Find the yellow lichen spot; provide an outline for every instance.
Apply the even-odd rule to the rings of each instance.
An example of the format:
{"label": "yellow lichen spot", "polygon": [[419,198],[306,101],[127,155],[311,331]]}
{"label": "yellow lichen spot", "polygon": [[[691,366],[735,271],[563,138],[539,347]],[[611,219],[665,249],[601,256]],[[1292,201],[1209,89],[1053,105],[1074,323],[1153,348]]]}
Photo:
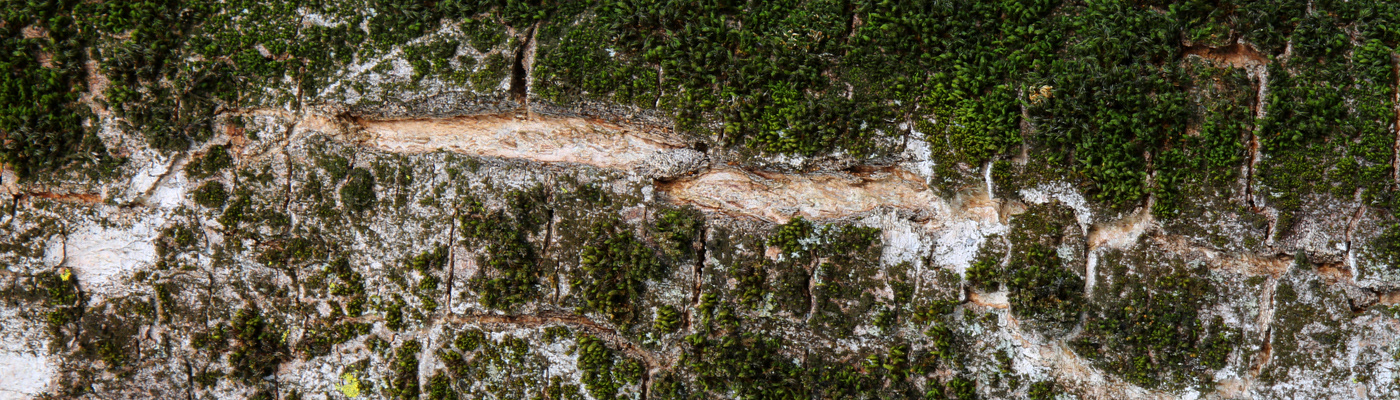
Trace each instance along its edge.
{"label": "yellow lichen spot", "polygon": [[360,387],[358,379],[352,373],[345,373],[341,375],[342,384],[335,387],[344,395],[350,398],[358,397],[360,393]]}
{"label": "yellow lichen spot", "polygon": [[62,268],[60,271],[60,276],[63,281],[69,281],[72,275],[71,269],[67,268]]}

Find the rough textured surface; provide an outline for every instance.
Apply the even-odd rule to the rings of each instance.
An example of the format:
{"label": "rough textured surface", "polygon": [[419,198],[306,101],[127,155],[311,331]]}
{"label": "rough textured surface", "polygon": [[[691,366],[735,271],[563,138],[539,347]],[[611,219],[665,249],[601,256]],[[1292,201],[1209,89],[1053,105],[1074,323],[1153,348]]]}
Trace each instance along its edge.
{"label": "rough textured surface", "polygon": [[286,6],[256,2],[6,2],[1,9],[0,162],[0,399],[713,399],[1387,399],[1400,397],[1400,231],[1394,214],[1400,135],[1395,122],[1396,38],[1384,3],[1278,1],[1207,7],[1204,3],[1035,1],[981,2],[407,2],[374,0]]}

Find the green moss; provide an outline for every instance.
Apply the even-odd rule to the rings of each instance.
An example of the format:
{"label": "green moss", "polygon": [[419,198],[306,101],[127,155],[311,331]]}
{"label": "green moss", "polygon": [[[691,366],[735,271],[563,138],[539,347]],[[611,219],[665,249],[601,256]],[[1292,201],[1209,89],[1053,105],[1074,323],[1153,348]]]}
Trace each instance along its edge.
{"label": "green moss", "polygon": [[389,303],[384,306],[384,318],[386,327],[391,330],[398,331],[404,329],[404,305],[402,300],[397,298],[386,302]]}
{"label": "green moss", "polygon": [[470,45],[479,52],[485,53],[504,43],[507,39],[505,27],[500,22],[488,17],[483,18],[472,18],[464,20],[461,25],[461,29],[466,33]]}
{"label": "green moss", "polygon": [[782,250],[784,255],[799,255],[804,253],[805,247],[801,240],[808,238],[814,233],[814,226],[809,222],[799,216],[794,218],[787,223],[779,226],[775,232],[768,238],[768,245],[777,247]]}
{"label": "green moss", "polygon": [[375,177],[367,170],[360,168],[355,168],[350,171],[345,183],[339,190],[341,205],[351,212],[360,213],[375,208],[378,200],[375,187]]}
{"label": "green moss", "polygon": [[1007,278],[1010,304],[1013,312],[1026,319],[1049,327],[1056,330],[1066,330],[1076,325],[1079,320],[1079,315],[1084,306],[1084,279],[1066,268],[1054,249],[1041,245],[1033,245],[1025,254],[1010,266],[1011,272]]}
{"label": "green moss", "polygon": [[542,232],[551,221],[553,216],[553,210],[549,205],[549,195],[543,186],[535,186],[529,189],[521,191],[511,191],[506,196],[507,206],[515,220],[517,228],[529,233],[535,233]]}
{"label": "green moss", "polygon": [[408,268],[418,272],[417,285],[411,290],[418,298],[421,308],[428,313],[434,312],[438,307],[437,299],[441,293],[440,286],[441,280],[436,274],[446,266],[448,253],[447,247],[442,245],[436,245],[433,250],[423,252],[408,259],[405,263]]}
{"label": "green moss", "polygon": [[[78,1],[56,1],[44,3],[7,2],[0,18],[6,23],[0,30],[0,70],[7,71],[0,75],[0,107],[0,163],[10,166],[21,179],[29,179],[68,167],[86,164],[109,164],[113,162],[94,129],[84,129],[83,121],[91,117],[86,106],[79,102],[87,76],[84,66],[90,33],[75,20],[93,11],[92,6]],[[42,36],[31,38],[20,31],[29,28],[44,32]]]}
{"label": "green moss", "polygon": [[583,373],[582,381],[592,397],[599,400],[612,400],[617,398],[619,388],[621,384],[614,375],[613,370],[615,363],[615,357],[612,351],[600,340],[595,337],[587,335],[580,335],[575,349],[578,358],[577,366]]}
{"label": "green moss", "polygon": [[209,181],[199,187],[194,193],[194,199],[195,203],[207,208],[216,209],[222,208],[227,202],[229,194],[224,185],[218,181]]}
{"label": "green moss", "polygon": [[1223,320],[1202,321],[1202,312],[1217,302],[1215,289],[1204,266],[1189,267],[1179,260],[1155,258],[1147,254],[1127,254],[1112,251],[1100,257],[1100,278],[1093,301],[1089,304],[1083,334],[1070,342],[1074,351],[1105,369],[1144,387],[1179,388],[1194,382],[1209,382],[1215,368],[1221,365],[1241,340],[1238,329],[1223,324]]}
{"label": "green moss", "polygon": [[697,240],[703,240],[701,236],[705,222],[705,216],[696,208],[688,206],[681,208],[668,208],[657,212],[652,228],[652,233],[662,251],[672,258],[686,257],[693,254]]}
{"label": "green moss", "polygon": [[228,362],[231,368],[230,376],[241,379],[247,382],[252,382],[274,373],[280,364],[291,359],[282,337],[282,329],[266,319],[258,308],[239,309],[226,328],[227,338],[232,339],[228,354]]}
{"label": "green moss", "polygon": [[440,371],[430,377],[428,381],[427,396],[428,400],[457,400],[457,393],[450,387],[450,379]]}
{"label": "green moss", "polygon": [[1007,238],[1011,245],[1006,267],[1001,266],[1004,250],[997,237],[989,238],[967,271],[967,282],[977,290],[996,291],[1004,282],[1012,311],[1030,326],[1048,333],[1065,332],[1077,324],[1084,304],[1084,279],[1073,270],[1082,260],[1065,260],[1060,256],[1061,249],[1076,245],[1078,225],[1071,211],[1057,202],[1031,206],[1027,211],[1014,217]]}
{"label": "green moss", "polygon": [[539,289],[541,271],[537,268],[538,256],[535,247],[516,223],[519,218],[511,218],[499,210],[489,212],[477,202],[467,206],[459,220],[459,230],[465,245],[483,249],[482,255],[478,257],[478,265],[483,266],[486,272],[472,277],[468,284],[481,296],[482,303],[490,308],[507,309],[532,299]]}
{"label": "green moss", "polygon": [[561,339],[566,339],[573,336],[572,330],[567,326],[559,325],[561,326],[555,326],[549,327],[544,330],[543,338],[545,342],[551,344],[555,343]]}
{"label": "green moss", "polygon": [[227,230],[238,230],[250,211],[252,204],[251,195],[249,191],[245,189],[240,189],[234,192],[235,197],[233,201],[228,204],[218,219],[218,222]]}
{"label": "green moss", "polygon": [[[1373,253],[1377,266],[1369,265],[1360,269],[1359,274],[1364,277],[1369,274],[1374,274],[1378,272],[1389,272],[1400,269],[1400,224],[1392,223],[1385,226],[1379,235],[1368,244]],[[1375,271],[1377,269],[1382,271]]]}
{"label": "green moss", "polygon": [[[773,306],[796,319],[827,328],[832,335],[848,334],[858,319],[873,308],[875,301],[867,287],[878,268],[879,229],[851,226],[817,226],[799,217],[777,227],[767,240],[767,244],[781,250],[781,258],[777,261],[762,260],[731,264],[729,273],[737,281],[736,296],[742,305],[749,308]],[[811,285],[814,280],[820,284]]]}
{"label": "green moss", "polygon": [[947,382],[949,390],[957,400],[974,400],[978,398],[976,390],[977,388],[977,382],[963,377],[955,377]]}
{"label": "green moss", "polygon": [[682,314],[674,306],[668,305],[663,305],[657,308],[656,314],[654,320],[653,328],[660,332],[669,333],[676,332],[680,327],[682,323]]}
{"label": "green moss", "polygon": [[316,162],[327,174],[330,178],[332,182],[339,182],[347,177],[352,168],[348,159],[336,154],[318,156]]}
{"label": "green moss", "polygon": [[782,346],[776,339],[763,337],[757,334],[732,332],[718,338],[708,338],[697,334],[686,338],[687,346],[685,356],[681,361],[684,366],[697,374],[696,381],[698,390],[714,394],[730,393],[736,397],[746,398],[763,395],[799,398],[808,398],[810,389],[803,386],[798,366],[777,352]]}
{"label": "green moss", "polygon": [[509,74],[510,70],[510,60],[504,55],[500,53],[495,53],[487,56],[474,74],[470,79],[472,86],[477,92],[484,93],[491,93],[498,92],[502,83]]}
{"label": "green moss", "polygon": [[655,379],[650,389],[650,393],[651,397],[661,400],[681,400],[689,398],[687,389],[685,385],[675,374],[668,372],[661,372]]}
{"label": "green moss", "polygon": [[585,300],[583,309],[604,313],[613,323],[623,326],[628,326],[636,322],[641,299],[646,289],[646,280],[659,278],[663,271],[652,250],[634,237],[630,228],[618,222],[603,222],[595,225],[591,230],[591,236],[580,255],[580,273],[571,282],[572,287]]}
{"label": "green moss", "polygon": [[233,160],[225,145],[216,145],[211,147],[203,156],[192,159],[184,168],[186,174],[196,178],[202,178],[214,175],[234,165]]}
{"label": "green moss", "polygon": [[85,312],[85,296],[78,283],[78,279],[68,268],[59,270],[41,273],[32,278],[36,287],[44,296],[42,301],[44,305],[50,308],[46,315],[46,322],[52,348],[58,349],[60,344],[66,343],[68,338],[65,328],[78,322]]}
{"label": "green moss", "polygon": [[1059,393],[1059,391],[1054,381],[1041,381],[1030,384],[1027,394],[1028,398],[1032,400],[1054,400]]}
{"label": "green moss", "polygon": [[389,379],[389,393],[400,399],[416,399],[420,396],[419,363],[418,355],[422,350],[421,344],[415,340],[409,340],[400,346],[395,352],[395,358],[390,368],[391,372]]}
{"label": "green moss", "polygon": [[478,349],[486,339],[483,331],[473,329],[459,333],[453,343],[456,348],[463,352],[470,352]]}
{"label": "green moss", "polygon": [[182,252],[189,250],[196,244],[197,240],[195,234],[196,232],[188,227],[179,224],[175,224],[162,230],[160,235],[156,240],[156,247],[157,255],[163,258]]}
{"label": "green moss", "polygon": [[994,235],[987,238],[966,272],[966,280],[969,285],[981,291],[992,292],[1000,290],[1004,269],[1001,264],[1005,256],[1006,250],[999,235]]}

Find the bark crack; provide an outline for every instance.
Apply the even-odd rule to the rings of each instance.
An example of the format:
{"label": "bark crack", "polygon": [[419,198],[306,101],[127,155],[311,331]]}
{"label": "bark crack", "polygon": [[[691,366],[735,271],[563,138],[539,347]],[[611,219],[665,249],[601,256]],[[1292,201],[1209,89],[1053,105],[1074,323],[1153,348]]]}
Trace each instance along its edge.
{"label": "bark crack", "polygon": [[[707,225],[701,224],[698,246],[691,244],[697,249],[696,256],[696,260],[692,267],[692,271],[694,282],[694,286],[691,298],[691,307],[698,309],[700,302],[700,298],[703,287],[703,270],[707,255],[708,232],[709,232]],[[690,326],[695,326],[694,313],[687,313],[687,324]]]}

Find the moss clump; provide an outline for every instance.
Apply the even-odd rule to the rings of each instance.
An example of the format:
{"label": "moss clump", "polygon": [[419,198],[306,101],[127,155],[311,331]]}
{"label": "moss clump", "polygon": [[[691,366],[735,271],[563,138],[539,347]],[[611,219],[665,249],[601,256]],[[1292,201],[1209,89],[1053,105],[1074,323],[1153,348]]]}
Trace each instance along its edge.
{"label": "moss clump", "polygon": [[1008,288],[1010,305],[1013,312],[1052,330],[1065,331],[1078,323],[1080,311],[1084,308],[1084,279],[1064,267],[1061,259],[1053,249],[1043,245],[1034,244],[1010,266],[1011,271],[1006,279]]}
{"label": "moss clump", "polygon": [[321,167],[330,178],[332,182],[338,183],[347,177],[352,169],[350,161],[344,157],[337,154],[330,154],[328,155],[319,155],[316,158],[316,164]]}
{"label": "moss clump", "polygon": [[802,385],[800,370],[796,364],[780,355],[781,343],[773,338],[766,338],[753,333],[730,333],[718,338],[708,338],[697,334],[686,338],[687,349],[682,362],[685,367],[696,372],[698,388],[710,393],[733,393],[736,397],[745,398],[762,394],[796,398],[809,398],[809,390]]}
{"label": "moss clump", "polygon": [[239,189],[235,191],[235,196],[233,201],[228,203],[223,212],[217,220],[228,231],[236,231],[241,228],[242,224],[252,211],[252,205],[251,192],[246,189]]}
{"label": "moss clump", "polygon": [[481,331],[476,329],[472,329],[459,333],[454,340],[453,344],[459,351],[466,352],[476,351],[486,339],[484,333]]}
{"label": "moss clump", "polygon": [[1005,283],[1012,312],[1024,319],[1032,326],[1051,333],[1067,331],[1077,324],[1084,302],[1084,280],[1073,269],[1084,260],[1064,260],[1060,253],[1063,248],[1073,255],[1075,246],[1082,246],[1078,233],[1078,226],[1069,208],[1054,201],[1046,204],[1035,205],[1013,219],[1007,240],[1011,245],[1005,267],[1001,266],[1003,248],[994,236],[983,247],[967,272],[967,280],[972,287],[986,291],[995,290]]}
{"label": "moss clump", "polygon": [[330,263],[327,271],[331,273],[340,281],[331,287],[330,294],[341,297],[347,301],[344,312],[349,317],[359,317],[364,313],[367,301],[367,294],[363,275],[351,268],[348,260],[342,257]]}
{"label": "moss clump", "polygon": [[1385,226],[1379,235],[1369,243],[1370,251],[1367,255],[1372,262],[1366,263],[1357,263],[1366,266],[1358,269],[1359,279],[1380,272],[1389,272],[1400,270],[1400,223],[1392,223]]}
{"label": "moss clump", "polygon": [[1112,251],[1100,257],[1099,277],[1093,300],[1086,308],[1087,313],[1083,333],[1069,343],[1075,352],[1107,370],[1145,387],[1179,388],[1193,382],[1209,382],[1214,371],[1233,350],[1240,338],[1238,329],[1224,325],[1222,320],[1205,321],[1201,318],[1204,310],[1210,310],[1216,302],[1216,289],[1207,276],[1211,273],[1203,266],[1189,267],[1178,259],[1157,259],[1147,254]]}
{"label": "moss clump", "polygon": [[[0,108],[0,163],[9,166],[23,180],[78,164],[97,163],[108,169],[112,161],[95,130],[83,127],[84,119],[91,118],[86,106],[79,102],[85,88],[87,49],[91,34],[86,24],[77,23],[79,18],[86,20],[93,7],[80,1],[54,1],[41,3],[6,2],[0,16],[4,23],[0,30],[0,70]],[[25,28],[44,33],[35,38],[24,33]]]}
{"label": "moss clump", "polygon": [[469,284],[481,297],[482,305],[496,309],[508,309],[516,305],[532,300],[538,292],[541,272],[538,266],[537,250],[515,220],[499,210],[488,211],[477,202],[468,206],[459,220],[459,229],[465,245],[483,250],[477,263],[484,269],[469,280]]}
{"label": "moss clump", "polygon": [[389,391],[393,396],[403,399],[417,399],[420,395],[419,366],[418,354],[422,351],[421,344],[416,340],[408,340],[395,351],[395,359],[390,367],[391,373],[389,380]]}
{"label": "moss clump", "polygon": [[196,231],[188,227],[181,224],[176,224],[162,229],[160,236],[156,240],[156,245],[157,255],[163,259],[165,259],[178,253],[190,250],[197,242]]}
{"label": "moss clump", "polygon": [[317,327],[307,330],[302,338],[297,344],[297,349],[311,356],[322,356],[330,354],[333,346],[345,343],[369,333],[372,328],[372,324],[349,321],[331,322],[342,318],[343,314],[339,313],[338,305],[332,305],[332,314],[328,319],[320,321]]}
{"label": "moss clump", "polygon": [[226,329],[228,339],[230,339],[228,359],[231,369],[230,376],[249,381],[254,381],[274,373],[278,365],[290,359],[290,355],[282,338],[282,330],[267,320],[259,309],[255,307],[238,310]]}
{"label": "moss clump", "polygon": [[969,286],[981,291],[992,292],[999,290],[1002,282],[1003,268],[1001,264],[1005,257],[1006,250],[1001,237],[997,235],[988,237],[980,249],[966,272],[966,280]]}
{"label": "moss clump", "polygon": [[1031,384],[1027,392],[1028,398],[1032,400],[1054,400],[1059,392],[1054,381],[1039,381]]}
{"label": "moss clump", "polygon": [[43,304],[50,308],[46,316],[47,329],[50,336],[50,345],[57,349],[59,345],[66,343],[65,327],[76,324],[85,312],[84,300],[85,296],[78,284],[78,278],[67,267],[56,271],[50,271],[38,274],[32,278],[36,286],[43,294]]}
{"label": "moss clump", "polygon": [[681,400],[690,398],[686,386],[674,373],[667,371],[663,371],[655,377],[650,389],[650,394],[652,398],[663,400]]}
{"label": "moss clump", "polygon": [[192,159],[184,168],[186,174],[196,178],[202,178],[214,175],[234,165],[233,160],[225,145],[216,145],[212,147],[202,156]]}
{"label": "moss clump", "polygon": [[368,170],[361,168],[355,168],[350,171],[345,183],[339,191],[342,206],[350,211],[358,213],[373,209],[377,202],[377,196],[375,188],[375,178]]}
{"label": "moss clump", "polygon": [[962,377],[957,377],[948,381],[948,387],[954,398],[958,400],[977,400],[977,381]]}
{"label": "moss clump", "polygon": [[830,329],[826,333],[844,336],[875,303],[868,287],[878,269],[879,229],[853,226],[818,226],[798,217],[776,228],[765,243],[781,251],[777,261],[763,260],[730,265],[730,275],[738,282],[736,296],[744,307],[759,308],[771,306],[787,313],[792,318]]}
{"label": "moss clump", "polygon": [[[735,291],[734,295],[740,305],[749,308],[758,308],[765,297],[774,287],[768,283],[768,270],[775,268],[766,259],[758,262],[733,264],[729,267],[729,274],[735,278]],[[806,291],[803,287],[807,279],[806,274],[795,274],[796,271],[791,271],[786,275],[789,279],[780,280],[779,289],[783,291],[780,298],[789,299],[796,297],[806,298]],[[799,312],[807,304],[803,302],[786,304],[789,312]]]}
{"label": "moss clump", "polygon": [[701,212],[693,207],[688,206],[683,208],[663,209],[656,214],[652,229],[653,234],[663,252],[672,258],[679,258],[691,255],[695,249],[696,240],[700,238],[705,221],[704,216]]}
{"label": "moss clump", "polygon": [[[1352,323],[1353,312],[1351,304],[1342,290],[1324,283],[1308,260],[1301,254],[1295,260],[1295,265],[1279,279],[1272,298],[1275,315],[1269,327],[1272,351],[1270,363],[1261,369],[1260,380],[1267,383],[1286,382],[1291,375],[1304,371],[1313,372],[1333,371],[1335,367],[1330,361],[1346,355],[1361,327]],[[1343,374],[1351,371],[1342,368]],[[1228,348],[1217,350],[1227,352]],[[1229,332],[1237,336],[1239,332]]]}
{"label": "moss clump", "polygon": [[566,339],[573,336],[572,331],[569,327],[560,325],[562,326],[553,326],[545,329],[544,331],[543,338],[546,343],[555,343],[561,339]]}
{"label": "moss clump", "polygon": [[582,381],[592,398],[600,400],[617,400],[618,390],[621,385],[613,371],[616,361],[613,352],[600,340],[590,335],[580,335],[575,349],[578,358],[577,366],[583,373]]}
{"label": "moss clump", "polygon": [[427,394],[428,400],[455,400],[458,398],[456,393],[451,387],[450,382],[450,378],[440,371],[431,376],[428,381]]}
{"label": "moss clump", "polygon": [[571,282],[572,287],[580,294],[584,302],[583,309],[604,313],[613,323],[629,327],[638,317],[639,302],[646,289],[646,280],[658,278],[662,272],[660,264],[650,249],[637,239],[626,225],[614,221],[595,224],[591,230],[591,236],[580,255],[580,272]]}
{"label": "moss clump", "polygon": [[446,246],[438,245],[431,250],[419,254],[409,259],[406,263],[409,268],[417,272],[419,276],[417,284],[413,291],[417,297],[422,308],[429,313],[436,311],[438,307],[437,299],[441,292],[440,288],[441,280],[437,275],[447,264],[447,258],[448,254]]}
{"label": "moss clump", "polygon": [[227,202],[229,194],[224,185],[218,181],[209,181],[199,187],[194,193],[194,199],[195,203],[204,207],[214,209],[222,208]]}
{"label": "moss clump", "polygon": [[395,298],[386,304],[383,311],[384,315],[385,325],[390,330],[398,331],[404,329],[404,305],[402,299]]}
{"label": "moss clump", "polygon": [[671,333],[679,329],[682,322],[682,315],[674,306],[668,305],[663,305],[657,308],[656,315],[654,321],[653,328],[660,332]]}

